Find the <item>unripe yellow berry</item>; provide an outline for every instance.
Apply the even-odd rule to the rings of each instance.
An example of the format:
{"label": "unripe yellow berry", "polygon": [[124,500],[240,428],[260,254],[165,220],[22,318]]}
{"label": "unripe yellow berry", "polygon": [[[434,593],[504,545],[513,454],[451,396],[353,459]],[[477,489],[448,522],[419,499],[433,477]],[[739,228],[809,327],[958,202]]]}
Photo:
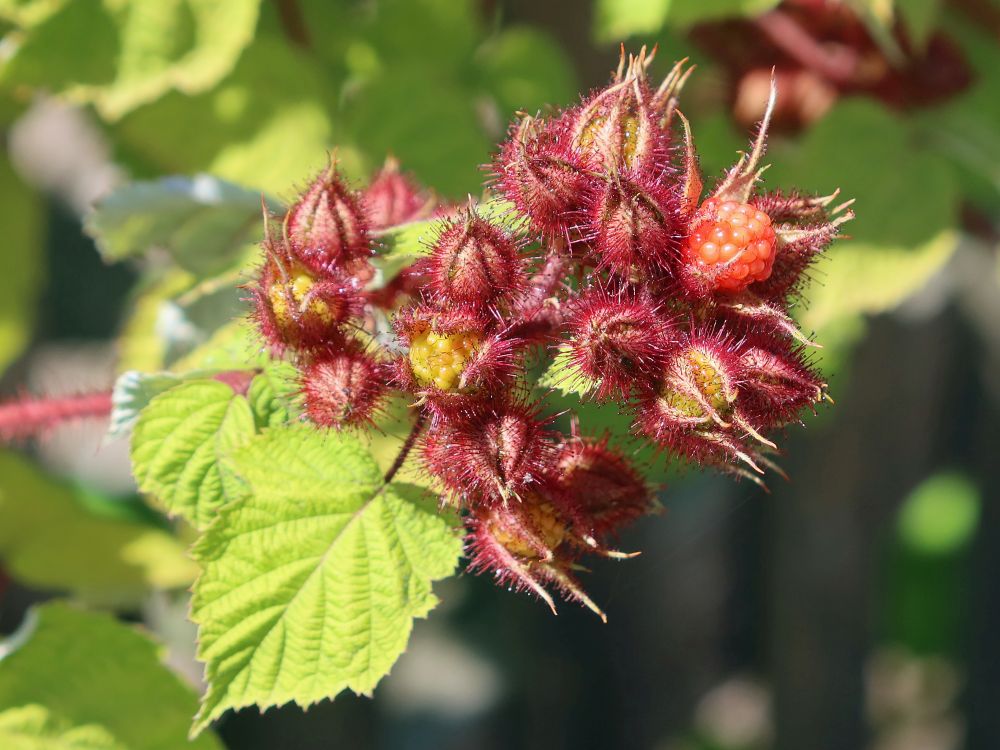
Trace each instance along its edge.
{"label": "unripe yellow berry", "polygon": [[457,389],[461,376],[467,362],[473,355],[480,345],[482,340],[478,334],[470,332],[461,332],[449,334],[437,333],[431,329],[415,335],[410,346],[409,359],[412,370],[419,384],[423,386],[433,385],[442,390],[449,391]]}
{"label": "unripe yellow berry", "polygon": [[[691,378],[704,398],[714,410],[722,414],[729,408],[730,404],[722,374],[708,354],[693,347],[684,355]],[[670,408],[690,418],[709,419],[702,405],[694,396],[679,391],[668,385],[661,393],[661,397]]]}
{"label": "unripe yellow berry", "polygon": [[[559,517],[554,508],[548,503],[528,505],[523,509],[537,542],[541,543],[549,551],[554,552],[566,539],[568,532],[565,521]],[[492,532],[497,542],[513,555],[523,560],[541,560],[542,556],[530,540],[513,529],[494,528]]]}
{"label": "unripe yellow berry", "polygon": [[297,265],[291,269],[290,278],[286,281],[277,280],[266,290],[276,324],[282,330],[294,330],[297,326],[297,321],[310,317],[324,325],[331,325],[337,322],[342,311],[334,311],[327,301],[316,296],[306,301],[308,296],[316,284],[316,279],[303,267]]}

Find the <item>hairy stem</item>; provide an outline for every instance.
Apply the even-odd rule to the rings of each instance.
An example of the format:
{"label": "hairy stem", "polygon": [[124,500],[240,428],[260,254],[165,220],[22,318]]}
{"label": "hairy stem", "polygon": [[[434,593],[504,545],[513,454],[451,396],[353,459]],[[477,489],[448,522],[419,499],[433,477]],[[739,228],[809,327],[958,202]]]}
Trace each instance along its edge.
{"label": "hairy stem", "polygon": [[525,296],[521,306],[523,318],[528,321],[541,309],[547,299],[553,295],[566,272],[568,262],[564,252],[558,247],[552,251],[546,258],[542,266],[529,282],[529,289]]}
{"label": "hairy stem", "polygon": [[96,392],[55,398],[23,398],[0,404],[0,441],[12,441],[36,436],[51,428],[68,421],[91,418],[101,418],[109,416],[112,408],[111,391]]}
{"label": "hairy stem", "polygon": [[422,410],[418,415],[409,434],[401,447],[399,452],[392,464],[384,476],[384,483],[389,484],[401,468],[416,442],[427,421],[426,415]]}

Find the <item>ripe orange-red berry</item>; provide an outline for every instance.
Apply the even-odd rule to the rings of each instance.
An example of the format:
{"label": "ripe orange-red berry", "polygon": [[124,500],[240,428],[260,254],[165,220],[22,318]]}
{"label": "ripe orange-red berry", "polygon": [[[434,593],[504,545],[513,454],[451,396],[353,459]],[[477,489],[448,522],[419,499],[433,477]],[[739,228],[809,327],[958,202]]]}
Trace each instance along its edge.
{"label": "ripe orange-red berry", "polygon": [[702,277],[708,290],[733,293],[742,291],[755,282],[766,280],[771,274],[776,252],[776,236],[769,216],[748,204],[731,201],[720,202],[709,198],[703,203],[695,220],[695,228],[683,247],[683,259],[691,275]]}

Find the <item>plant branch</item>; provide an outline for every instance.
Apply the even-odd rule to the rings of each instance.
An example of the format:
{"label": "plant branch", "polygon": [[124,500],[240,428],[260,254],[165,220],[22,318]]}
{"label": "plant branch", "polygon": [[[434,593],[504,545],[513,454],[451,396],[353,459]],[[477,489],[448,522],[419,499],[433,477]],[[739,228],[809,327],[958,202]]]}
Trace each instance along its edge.
{"label": "plant branch", "polygon": [[394,461],[384,476],[384,483],[389,484],[402,467],[406,459],[414,446],[419,435],[426,423],[427,419],[425,412],[421,411],[418,415],[411,430]]}
{"label": "plant branch", "polygon": [[111,391],[102,391],[55,398],[34,398],[26,397],[0,404],[0,442],[8,442],[37,436],[49,429],[68,421],[92,418],[104,418],[110,415],[112,407]]}

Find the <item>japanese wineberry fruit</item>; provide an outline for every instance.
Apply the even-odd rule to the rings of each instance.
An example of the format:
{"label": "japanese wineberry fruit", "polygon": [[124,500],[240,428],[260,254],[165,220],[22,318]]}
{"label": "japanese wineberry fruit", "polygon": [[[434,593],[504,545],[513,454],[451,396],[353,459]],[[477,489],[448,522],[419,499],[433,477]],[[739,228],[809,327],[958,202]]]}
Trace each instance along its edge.
{"label": "japanese wineberry fruit", "polygon": [[[551,589],[604,615],[578,583],[581,557],[630,557],[614,548],[621,528],[660,507],[642,469],[629,458],[635,441],[655,444],[661,460],[681,459],[759,482],[766,469],[777,469],[775,434],[825,398],[826,385],[806,354],[812,341],[797,328],[790,311],[810,265],[852,216],[848,201],[762,187],[763,160],[776,94],[774,85],[749,150],[708,190],[699,170],[694,134],[678,99],[691,70],[678,63],[658,85],[649,80],[652,54],[624,57],[609,83],[576,105],[515,121],[491,163],[487,198],[461,206],[443,204],[390,160],[362,191],[351,188],[333,165],[313,180],[282,217],[269,217],[259,274],[252,290],[257,327],[273,354],[289,359],[299,370],[306,417],[321,429],[381,431],[393,409],[410,423],[386,482],[410,455],[442,502],[465,520],[470,571],[490,572],[500,584],[533,592],[554,607]],[[564,432],[552,401],[552,384],[596,401],[616,403],[623,416],[620,432],[593,434],[575,418]],[[423,255],[399,262],[393,243],[413,228],[422,229]]]}

